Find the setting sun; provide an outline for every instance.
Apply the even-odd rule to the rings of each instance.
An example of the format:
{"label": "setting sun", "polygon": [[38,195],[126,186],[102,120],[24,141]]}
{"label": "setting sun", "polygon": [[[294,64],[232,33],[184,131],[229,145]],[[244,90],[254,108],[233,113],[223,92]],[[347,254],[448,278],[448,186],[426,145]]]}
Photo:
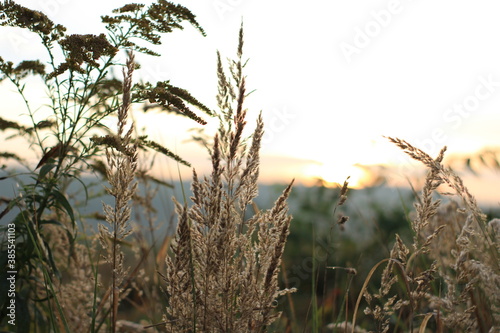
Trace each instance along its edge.
{"label": "setting sun", "polygon": [[337,163],[328,162],[324,163],[312,164],[307,167],[304,173],[308,177],[314,179],[322,179],[327,185],[334,186],[338,184],[342,185],[349,176],[349,187],[354,188],[364,188],[369,182],[370,175],[362,168],[358,165],[344,165]]}

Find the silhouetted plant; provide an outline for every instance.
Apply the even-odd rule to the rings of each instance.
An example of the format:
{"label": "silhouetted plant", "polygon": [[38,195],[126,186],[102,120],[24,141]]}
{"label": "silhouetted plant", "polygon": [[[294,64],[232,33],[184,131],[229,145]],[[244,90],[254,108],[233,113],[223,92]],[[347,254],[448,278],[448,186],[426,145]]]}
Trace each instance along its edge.
{"label": "silhouetted plant", "polygon": [[291,220],[286,202],[293,184],[288,185],[271,209],[264,211],[254,211],[254,215],[247,219],[244,213],[251,207],[258,192],[258,181],[260,158],[259,153],[264,126],[262,116],[258,117],[251,143],[248,148],[242,133],[246,124],[244,102],[246,95],[245,78],[242,71],[243,28],[241,28],[236,61],[231,62],[232,79],[226,77],[219,56],[218,63],[220,126],[210,150],[213,169],[210,176],[201,181],[193,170],[192,197],[193,206],[189,207],[177,202],[178,226],[170,254],[167,258],[167,269],[164,278],[169,299],[165,319],[167,332],[266,332],[271,324],[279,318],[280,313],[276,311],[276,299],[292,290],[279,290],[278,275]]}
{"label": "silhouetted plant", "polygon": [[[25,121],[19,120],[17,115],[11,119],[0,118],[0,129],[12,138],[23,138],[32,152],[40,161],[34,166],[16,152],[2,152],[1,158],[13,161],[27,171],[20,173],[18,168],[3,168],[7,174],[0,179],[13,178],[20,184],[19,190],[0,213],[0,219],[6,219],[16,207],[21,211],[11,220],[16,229],[16,263],[17,277],[16,302],[28,311],[18,311],[18,330],[26,332],[34,325],[46,328],[41,331],[74,331],[63,304],[65,298],[56,288],[66,268],[76,255],[75,241],[79,216],[68,193],[69,184],[76,180],[86,189],[81,177],[84,172],[103,173],[101,158],[102,147],[109,147],[126,156],[133,156],[127,145],[132,145],[138,149],[156,151],[187,165],[190,164],[166,148],[144,136],[134,138],[128,137],[129,143],[123,145],[123,133],[116,134],[104,125],[106,119],[115,116],[124,105],[149,103],[164,111],[180,114],[204,125],[205,120],[191,109],[190,104],[210,116],[212,111],[184,89],[177,87],[168,81],[134,84],[128,81],[127,101],[122,101],[123,79],[112,77],[113,69],[123,67],[125,51],[159,56],[146,46],[139,46],[136,41],[141,40],[153,45],[161,44],[161,34],[183,28],[185,21],[204,34],[194,15],[185,7],[163,0],[159,0],[150,5],[128,4],[113,11],[114,15],[103,16],[102,21],[107,32],[99,34],[67,34],[66,28],[53,22],[42,12],[29,9],[12,1],[0,2],[0,25],[21,28],[38,35],[47,53],[46,60],[24,60],[16,65],[0,57],[0,81],[9,82],[17,91],[24,102]],[[62,253],[54,253],[57,240],[46,231],[55,227],[62,229],[70,245],[65,262],[56,257]],[[27,93],[32,85],[36,88],[37,80],[45,85],[48,101],[28,100]],[[1,319],[5,320],[7,302],[3,296],[0,306]],[[96,320],[97,298],[84,313],[93,313]],[[95,265],[90,265],[96,282],[86,280],[97,287],[98,274]],[[96,259],[96,251],[88,248],[87,258]],[[114,246],[125,237],[126,233],[113,239]],[[2,256],[7,254],[5,239],[2,243]],[[7,270],[3,270],[0,277],[5,281]],[[102,321],[90,329],[98,329]],[[117,318],[112,319],[113,330]]]}

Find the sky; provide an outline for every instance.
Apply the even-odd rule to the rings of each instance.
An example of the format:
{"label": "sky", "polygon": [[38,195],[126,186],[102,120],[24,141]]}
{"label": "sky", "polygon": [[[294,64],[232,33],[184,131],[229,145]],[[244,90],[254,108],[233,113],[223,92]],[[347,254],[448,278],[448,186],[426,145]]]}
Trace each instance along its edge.
{"label": "sky", "polygon": [[[159,58],[140,58],[143,79],[154,81],[170,79],[173,84],[187,89],[202,102],[215,108],[216,82],[216,49],[225,57],[235,57],[238,29],[243,19],[245,32],[244,55],[250,59],[246,69],[248,90],[256,90],[247,99],[249,127],[258,113],[263,112],[266,129],[262,151],[262,180],[269,182],[285,182],[295,177],[306,182],[317,176],[339,184],[350,174],[353,185],[362,186],[364,175],[361,166],[376,165],[392,168],[394,182],[405,180],[403,173],[413,170],[414,164],[383,136],[392,136],[404,139],[434,156],[446,145],[450,154],[470,154],[482,148],[500,146],[498,127],[500,120],[500,22],[498,18],[500,3],[496,1],[364,0],[353,1],[237,0],[207,0],[203,1],[177,1],[191,10],[207,33],[204,38],[192,26],[165,36],[162,46],[154,49],[163,55]],[[99,17],[126,3],[122,1],[26,0],[17,2],[31,8],[44,11],[54,22],[64,24],[70,33],[104,33]],[[197,144],[185,142],[189,137],[188,129],[197,126],[191,121],[161,114],[147,117],[137,115],[138,126],[147,126],[149,134],[169,147],[176,150],[198,169],[205,170],[208,156]],[[35,47],[36,38],[11,31],[0,35],[0,47],[4,58],[9,60],[35,58],[42,50]],[[493,173],[488,180],[471,178],[471,188],[482,190],[499,174]],[[0,109],[0,115],[7,117],[12,111],[7,107]],[[178,171],[170,162],[165,168],[170,174]],[[491,193],[483,197],[496,202]]]}

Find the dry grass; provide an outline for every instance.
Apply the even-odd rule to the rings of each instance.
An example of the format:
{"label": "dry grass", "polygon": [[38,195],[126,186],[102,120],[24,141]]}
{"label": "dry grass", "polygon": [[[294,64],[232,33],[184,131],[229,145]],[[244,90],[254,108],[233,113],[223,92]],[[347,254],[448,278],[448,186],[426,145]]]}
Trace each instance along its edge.
{"label": "dry grass", "polygon": [[177,232],[167,260],[167,271],[164,277],[169,301],[165,320],[168,332],[262,332],[280,316],[275,310],[275,302],[278,297],[291,291],[278,289],[278,273],[291,219],[286,202],[291,189],[291,184],[287,187],[271,209],[264,211],[254,211],[254,215],[247,219],[247,210],[257,195],[257,182],[259,170],[259,150],[264,127],[260,115],[252,137],[252,144],[247,149],[242,134],[246,123],[243,103],[245,96],[245,81],[241,71],[242,32],[240,33],[239,58],[232,68],[236,94],[231,94],[233,88],[229,85],[219,63],[219,81],[220,101],[230,100],[232,95],[235,105],[224,102],[221,112],[228,122],[222,122],[211,149],[212,169],[211,176],[200,180],[194,171],[192,187],[193,194],[191,207],[176,202],[179,219]]}
{"label": "dry grass", "polygon": [[[373,270],[365,282],[364,296],[369,305],[364,313],[374,317],[379,332],[387,332],[396,315],[400,326],[411,332],[417,327],[424,330],[433,316],[435,330],[439,332],[451,331],[470,332],[498,332],[500,328],[500,285],[498,219],[488,222],[479,208],[475,199],[466,188],[458,175],[442,164],[445,147],[435,159],[403,140],[388,138],[411,157],[423,163],[429,169],[421,195],[415,205],[415,211],[411,226],[414,234],[413,244],[408,248],[397,235],[388,263],[382,274],[382,282],[378,293],[370,294],[365,290]],[[461,199],[461,206],[455,200],[441,206],[441,201],[435,198],[435,192],[444,184],[453,190],[452,194]],[[403,282],[405,293],[401,293],[397,286],[398,280]],[[393,268],[399,268],[399,278]]]}
{"label": "dry grass", "polygon": [[132,75],[134,68],[134,57],[130,53],[127,63],[127,72],[124,71],[123,96],[123,101],[118,113],[118,129],[115,141],[118,145],[118,149],[107,148],[106,152],[107,168],[107,178],[111,186],[105,190],[114,197],[115,201],[114,207],[103,203],[103,207],[109,227],[99,223],[99,237],[101,244],[105,251],[104,258],[110,266],[111,276],[110,297],[111,319],[111,331],[115,333],[118,319],[118,307],[121,301],[126,295],[126,290],[124,286],[124,282],[130,270],[124,266],[124,255],[119,245],[132,232],[129,223],[131,212],[130,202],[137,189],[137,184],[134,180],[137,166],[137,146],[132,141],[133,126],[126,130],[130,101]]}
{"label": "dry grass", "polygon": [[[45,288],[44,283],[40,283],[33,297],[37,299],[53,299],[49,304],[55,316],[55,324],[60,331],[65,331],[65,326],[74,332],[91,332],[93,319],[97,322],[101,322],[103,318],[103,312],[99,313],[94,312],[95,301],[93,297],[100,282],[100,278],[93,263],[97,259],[96,250],[97,246],[96,242],[87,247],[83,244],[73,244],[66,232],[55,226],[47,225],[43,231],[47,236],[47,247],[51,248],[53,257],[61,268],[61,279],[53,278],[55,294]],[[40,282],[44,280],[42,269],[32,273]],[[57,311],[58,304],[63,311]],[[101,328],[106,331],[106,324]]]}
{"label": "dry grass", "polygon": [[[277,308],[277,299],[295,290],[279,288],[278,278],[291,221],[287,203],[293,181],[284,190],[271,209],[260,211],[253,202],[258,193],[261,142],[264,131],[263,117],[259,114],[252,134],[246,137],[246,111],[244,104],[247,94],[243,57],[243,32],[241,28],[236,60],[231,61],[227,76],[218,54],[218,102],[220,126],[213,140],[199,138],[209,150],[213,172],[201,180],[193,169],[191,204],[175,201],[178,224],[173,242],[167,237],[154,257],[148,273],[158,268],[161,272],[168,300],[166,308],[161,303],[156,289],[147,290],[148,275],[141,267],[149,258],[155,244],[150,247],[138,236],[131,243],[131,203],[134,199],[144,207],[154,244],[154,213],[150,204],[155,193],[137,196],[137,179],[146,176],[145,172],[138,176],[138,149],[147,147],[188,164],[167,149],[143,137],[134,137],[134,126],[127,125],[131,103],[148,101],[171,111],[176,110],[202,123],[206,122],[189,110],[184,101],[212,113],[186,91],[164,82],[135,86],[136,96],[131,96],[134,59],[130,53],[124,73],[122,102],[118,102],[121,90],[112,90],[92,107],[87,105],[96,95],[96,87],[103,88],[103,83],[85,86],[89,90],[80,96],[76,85],[73,101],[85,101],[75,119],[68,118],[67,110],[54,105],[54,110],[61,113],[62,133],[52,133],[59,138],[70,137],[49,149],[36,131],[56,122],[34,122],[32,129],[0,118],[0,130],[13,129],[38,144],[43,156],[33,175],[34,185],[25,187],[25,194],[12,199],[0,214],[0,220],[16,205],[21,211],[13,221],[17,233],[19,277],[16,293],[20,317],[34,321],[19,324],[19,330],[47,332],[94,332],[143,331],[143,327],[133,320],[120,318],[119,307],[133,289],[141,297],[147,292],[146,301],[164,309],[163,323],[152,323],[154,314],[149,313],[149,329],[172,332],[270,332],[281,315]],[[435,159],[402,139],[388,139],[428,169],[423,188],[415,204],[411,219],[412,239],[406,243],[397,233],[388,258],[377,263],[365,278],[354,309],[350,309],[349,290],[345,290],[345,317],[322,328],[326,306],[319,311],[315,292],[319,279],[313,254],[312,328],[314,332],[331,329],[337,332],[365,332],[368,328],[380,332],[500,332],[500,219],[487,220],[473,196],[456,173],[443,165],[445,147]],[[98,76],[103,81],[119,46],[149,53],[154,52],[129,43],[128,38],[144,38],[154,44],[159,44],[159,33],[169,32],[185,19],[202,32],[193,14],[183,7],[160,1],[143,12],[144,5],[130,4],[115,13],[135,13],[135,18],[127,14],[118,18],[104,17],[111,32],[123,32],[117,23],[131,23],[131,35],[121,36],[124,44],[113,46],[101,35],[64,35],[64,27],[56,25],[40,12],[32,11],[10,2],[0,5],[11,17],[2,24],[28,28],[43,37],[49,52],[56,41],[67,50],[68,59],[44,77],[62,89],[63,72],[84,74],[83,63],[91,70],[99,68],[96,59],[103,55],[111,58],[100,70]],[[103,205],[106,224],[99,224],[98,239],[84,238],[80,244],[75,239],[75,214],[59,181],[69,175],[78,178],[77,162],[97,152],[96,148],[76,156],[77,148],[104,117],[98,112],[88,118],[85,113],[94,107],[107,109],[111,115],[118,108],[117,134],[93,138],[94,143],[107,145],[105,175],[109,183],[107,193],[115,200],[113,205]],[[23,94],[22,80],[30,71],[46,75],[40,62],[26,62],[16,67],[0,58],[0,69]],[[136,252],[136,263],[131,267],[125,262],[124,243]],[[443,205],[437,195],[445,186],[454,198]],[[334,210],[346,202],[348,186],[346,181]],[[370,320],[371,328],[356,326],[362,311]],[[154,18],[163,22],[165,13],[173,14],[170,24],[154,25]],[[382,266],[381,285],[375,286],[370,282]],[[340,214],[336,224],[342,230],[349,217]],[[79,43],[87,45],[97,58],[91,60]],[[74,138],[72,125],[86,129]],[[354,276],[355,268],[342,268]],[[158,265],[159,258],[165,259],[165,266]],[[328,283],[325,269],[322,284]],[[327,299],[325,287],[322,302]],[[87,119],[85,126],[78,122]],[[333,239],[332,227],[329,240]]]}

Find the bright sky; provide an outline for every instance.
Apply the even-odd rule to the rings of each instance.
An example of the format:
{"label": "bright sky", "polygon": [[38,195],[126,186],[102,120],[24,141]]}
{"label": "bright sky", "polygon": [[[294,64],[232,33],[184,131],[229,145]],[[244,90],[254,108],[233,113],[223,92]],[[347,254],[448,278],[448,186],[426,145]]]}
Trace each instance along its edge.
{"label": "bright sky", "polygon": [[[205,39],[190,27],[166,36],[163,46],[157,49],[163,56],[159,58],[142,58],[143,78],[154,81],[171,79],[172,83],[185,88],[208,105],[215,107],[216,82],[215,67],[215,52],[218,48],[224,56],[231,57],[235,54],[238,28],[243,18],[245,29],[245,53],[250,60],[247,70],[249,89],[257,89],[248,99],[249,116],[254,118],[261,109],[267,124],[262,172],[263,179],[282,181],[297,178],[320,176],[330,181],[341,182],[350,174],[355,182],[361,171],[354,165],[408,163],[408,159],[381,136],[398,136],[435,155],[444,144],[453,153],[469,153],[486,146],[499,146],[498,125],[500,121],[500,23],[498,19],[500,3],[494,0],[464,1],[396,0],[320,1],[272,0],[221,0],[189,1],[178,1],[194,12],[208,35]],[[122,1],[24,0],[17,3],[44,11],[51,19],[68,27],[70,33],[97,33],[104,31],[98,17],[127,2]],[[180,121],[178,117],[159,115],[145,120],[149,132],[170,147],[176,147],[179,153],[202,169],[207,156],[193,144],[185,144],[186,130],[194,125],[189,121]],[[0,48],[5,59],[36,57],[38,50],[32,46],[36,39],[12,32],[0,35]],[[7,117],[3,109],[0,114]]]}

